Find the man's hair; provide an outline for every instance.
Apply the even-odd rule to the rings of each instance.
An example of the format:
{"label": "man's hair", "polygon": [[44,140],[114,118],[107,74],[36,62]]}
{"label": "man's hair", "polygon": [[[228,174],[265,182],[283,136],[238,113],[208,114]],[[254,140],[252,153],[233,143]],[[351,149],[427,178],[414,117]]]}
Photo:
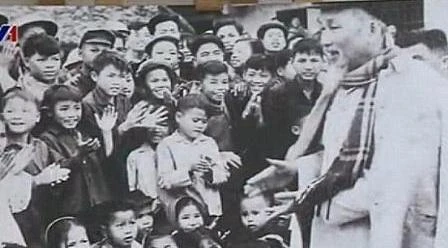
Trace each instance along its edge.
{"label": "man's hair", "polygon": [[263,40],[265,33],[270,29],[280,29],[283,33],[286,40],[287,35],[287,31],[288,32],[284,25],[283,25],[279,23],[266,23],[268,24],[264,24],[258,29],[257,34],[258,39]]}
{"label": "man's hair", "polygon": [[26,39],[25,41],[22,48],[23,53],[24,57],[30,57],[37,53],[38,54],[44,56],[50,56],[61,53],[60,52],[60,46],[57,40],[52,36],[50,36],[46,34],[35,34]]}
{"label": "man's hair", "polygon": [[175,15],[165,14],[167,13],[161,13],[150,19],[150,20],[147,25],[148,30],[150,34],[154,35],[156,26],[160,23],[166,22],[168,21],[172,21],[176,23],[179,27],[179,17]]}
{"label": "man's hair", "polygon": [[411,32],[403,36],[402,40],[397,41],[401,47],[407,47],[422,43],[432,51],[438,51],[447,52],[448,48],[448,44],[446,34],[442,30],[438,29],[432,29],[428,30],[420,30]]}
{"label": "man's hair", "polygon": [[197,36],[193,42],[192,41],[191,47],[190,49],[194,57],[196,54],[200,47],[205,44],[209,43],[213,43],[216,44],[224,53],[224,47],[223,43],[219,38],[214,35],[208,34],[202,34],[198,36]]}
{"label": "man's hair", "polygon": [[222,62],[218,61],[208,61],[208,62],[201,64],[196,68],[197,78],[201,81],[208,75],[217,75],[223,73],[228,73],[228,69],[226,65]]}
{"label": "man's hair", "polygon": [[318,40],[310,38],[304,38],[296,43],[293,47],[293,55],[296,55],[297,53],[310,55],[314,53],[320,55],[321,57],[323,56],[323,52],[322,47],[319,42]]}
{"label": "man's hair", "polygon": [[134,207],[131,203],[124,201],[109,201],[107,202],[101,203],[100,205],[96,207],[97,209],[97,223],[101,226],[108,226],[114,217],[114,214],[118,212],[133,211],[135,214],[135,210]]}
{"label": "man's hair", "polygon": [[234,26],[240,35],[243,34],[244,29],[242,28],[244,27],[233,18],[228,16],[224,16],[218,18],[213,21],[213,33],[216,35],[220,28],[224,26],[228,26],[229,25]]}
{"label": "man's hair", "polygon": [[292,51],[288,49],[285,49],[273,55],[274,63],[276,69],[283,68],[287,67],[286,66],[292,58],[293,57],[293,53]]}
{"label": "man's hair", "polygon": [[351,15],[357,18],[361,18],[361,20],[373,20],[382,21],[370,11],[365,8],[358,6],[345,6],[344,4],[340,5],[336,4],[327,4],[329,5],[324,5],[320,8],[322,13],[325,14],[333,14],[343,12],[350,12]]}
{"label": "man's hair", "polygon": [[27,102],[31,102],[35,105],[38,110],[40,106],[39,100],[32,94],[30,92],[23,89],[19,87],[15,87],[6,91],[3,95],[0,102],[1,104],[0,108],[2,113],[4,110],[4,108],[10,99],[19,98]]}
{"label": "man's hair", "polygon": [[274,74],[276,70],[273,60],[270,56],[265,55],[261,54],[254,54],[247,60],[244,66],[244,71],[247,71],[248,69],[263,70],[269,71],[272,74]]}
{"label": "man's hair", "polygon": [[97,55],[93,61],[93,70],[97,73],[99,74],[104,68],[110,65],[112,65],[117,68],[120,72],[127,72],[131,69],[128,66],[127,62],[122,56],[117,53],[113,51],[103,50],[98,56]]}
{"label": "man's hair", "polygon": [[146,53],[151,56],[153,49],[154,46],[158,43],[162,41],[167,41],[172,43],[175,45],[176,49],[179,49],[179,40],[173,37],[169,36],[161,36],[154,39],[146,45],[145,50]]}

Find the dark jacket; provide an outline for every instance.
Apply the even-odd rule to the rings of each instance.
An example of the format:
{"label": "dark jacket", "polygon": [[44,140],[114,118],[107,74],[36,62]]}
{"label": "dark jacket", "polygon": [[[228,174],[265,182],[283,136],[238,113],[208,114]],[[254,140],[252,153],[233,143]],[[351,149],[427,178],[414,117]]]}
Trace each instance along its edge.
{"label": "dark jacket", "polygon": [[[79,157],[74,160],[68,165],[71,171],[69,180],[60,185],[59,189],[60,193],[57,197],[60,213],[64,215],[75,214],[90,207],[110,199],[110,193],[105,181],[104,170],[101,163],[105,160],[105,155],[102,149],[98,151],[87,154],[82,154],[77,144],[76,132],[64,129],[58,125],[52,123],[40,137],[49,147],[56,151],[64,158],[70,158]],[[84,139],[88,138],[83,135]]]}
{"label": "dark jacket", "polygon": [[262,104],[262,108],[269,140],[268,156],[275,158],[282,159],[286,153],[287,149],[298,139],[291,131],[291,126],[299,120],[309,114],[321,92],[322,88],[321,84],[316,81],[310,99],[306,97],[299,83],[294,81],[290,82],[284,81],[266,89],[263,93]]}

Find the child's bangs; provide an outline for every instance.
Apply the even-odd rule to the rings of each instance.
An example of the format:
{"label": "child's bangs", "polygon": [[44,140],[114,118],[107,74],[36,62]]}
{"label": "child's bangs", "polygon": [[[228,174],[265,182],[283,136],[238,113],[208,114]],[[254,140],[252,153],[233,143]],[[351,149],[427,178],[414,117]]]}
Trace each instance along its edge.
{"label": "child's bangs", "polygon": [[31,102],[35,104],[38,109],[40,105],[38,99],[31,94],[30,92],[26,91],[19,87],[14,87],[6,91],[1,99],[1,104],[0,109],[1,107],[1,112],[3,112],[4,108],[8,102],[8,101],[12,99],[17,98],[24,100],[26,102]]}
{"label": "child's bangs", "polygon": [[44,56],[49,57],[58,54],[60,54],[60,49],[58,44],[56,43],[51,43],[46,46],[37,47],[36,50],[38,54]]}
{"label": "child's bangs", "polygon": [[64,101],[69,101],[80,102],[82,101],[82,97],[78,90],[70,86],[64,85],[54,85],[49,89],[45,92],[43,101],[42,103],[43,107],[47,107],[50,108],[54,106],[57,102]]}

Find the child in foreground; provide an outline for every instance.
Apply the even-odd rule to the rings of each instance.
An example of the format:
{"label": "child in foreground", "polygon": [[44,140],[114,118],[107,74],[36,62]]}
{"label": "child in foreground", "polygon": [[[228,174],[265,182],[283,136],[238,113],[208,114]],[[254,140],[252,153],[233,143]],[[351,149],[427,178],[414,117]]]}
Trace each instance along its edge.
{"label": "child in foreground", "polygon": [[169,202],[170,195],[183,192],[204,202],[207,206],[207,210],[211,216],[222,216],[221,198],[220,194],[216,186],[227,181],[228,173],[222,164],[217,144],[213,139],[203,134],[207,125],[208,118],[203,98],[199,95],[192,94],[185,97],[179,100],[175,117],[178,127],[174,133],[163,140],[157,148],[157,167],[159,179],[160,197],[161,200],[166,206]]}
{"label": "child in foreground", "polygon": [[90,243],[85,226],[76,218],[69,216],[65,216],[57,219],[50,223],[46,230],[45,235],[46,248],[68,248],[72,247],[81,248],[90,248]]}
{"label": "child in foreground", "polygon": [[103,240],[93,245],[92,248],[141,248],[142,246],[136,241],[138,230],[135,211],[132,204],[119,201],[114,202],[112,201],[101,204],[98,219],[98,224],[100,225],[103,236]]}

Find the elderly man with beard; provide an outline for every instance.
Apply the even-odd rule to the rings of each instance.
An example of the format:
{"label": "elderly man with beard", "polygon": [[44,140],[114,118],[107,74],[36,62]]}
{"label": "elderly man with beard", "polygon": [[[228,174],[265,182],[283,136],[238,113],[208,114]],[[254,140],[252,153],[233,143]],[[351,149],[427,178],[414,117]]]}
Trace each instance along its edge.
{"label": "elderly man with beard", "polygon": [[[424,63],[401,56],[399,49],[394,47],[386,25],[364,9],[357,7],[324,7],[319,21],[321,26],[321,42],[329,63],[326,73],[322,73],[320,80],[323,84],[322,93],[304,125],[302,134],[298,140],[289,150],[284,161],[268,159],[272,166],[247,181],[245,193],[252,194],[269,189],[281,188],[288,182],[287,178],[298,173],[299,183],[299,195],[289,209],[299,212],[309,207],[315,207],[311,236],[311,248],[348,248],[352,247],[389,248],[446,247],[446,197],[446,160],[447,150],[446,119],[448,115],[446,104],[448,84],[436,71]],[[324,147],[322,151],[310,154],[309,147],[313,140],[319,140]]]}

